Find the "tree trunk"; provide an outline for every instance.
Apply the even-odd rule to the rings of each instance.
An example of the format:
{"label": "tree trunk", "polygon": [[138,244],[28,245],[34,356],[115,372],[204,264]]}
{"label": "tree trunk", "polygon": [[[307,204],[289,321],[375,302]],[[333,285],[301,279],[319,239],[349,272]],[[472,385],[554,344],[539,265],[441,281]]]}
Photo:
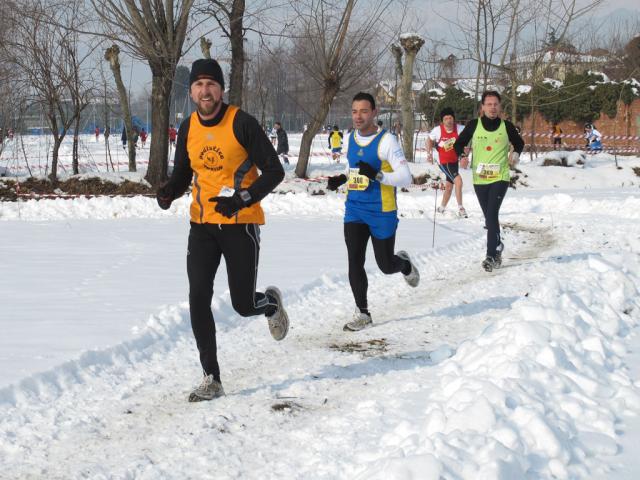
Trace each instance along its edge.
{"label": "tree trunk", "polygon": [[56,134],[54,137],[54,142],[52,156],[51,172],[48,178],[54,183],[58,181],[57,175],[59,151],[62,141],[64,137]]}
{"label": "tree trunk", "polygon": [[537,150],[535,137],[536,127],[536,106],[534,101],[533,92],[530,94],[531,99],[530,103],[531,115],[531,123],[530,146],[530,153],[533,157],[537,158]]}
{"label": "tree trunk", "polygon": [[510,76],[511,84],[511,120],[515,125],[517,122],[517,80],[513,72]]}
{"label": "tree trunk", "polygon": [[136,155],[136,144],[134,141],[134,136],[135,138],[133,127],[132,119],[130,116],[128,122],[126,122],[127,138],[128,165],[129,172],[137,172]]}
{"label": "tree trunk", "polygon": [[228,102],[241,108],[243,99],[244,75],[244,62],[245,64],[244,45],[243,19],[245,8],[245,0],[233,0],[233,3],[230,18],[231,64]]}
{"label": "tree trunk", "polygon": [[412,90],[414,61],[420,48],[424,44],[424,40],[420,37],[416,36],[402,37],[400,41],[405,53],[405,62],[403,68],[401,100],[401,104],[403,123],[403,148],[406,159],[410,162],[414,162],[414,144],[413,140],[414,136],[414,122]]}
{"label": "tree trunk", "polygon": [[116,85],[123,114],[123,118],[129,147],[128,149],[129,171],[133,172],[137,171],[136,164],[136,156],[135,147],[131,148],[131,141],[133,138],[133,127],[132,120],[128,98],[127,91],[122,79],[119,58],[119,48],[115,45],[106,50],[105,59],[109,61]]}
{"label": "tree trunk", "polygon": [[79,144],[80,115],[79,111],[75,119],[74,131],[73,144],[73,148],[72,167],[74,176],[79,174],[79,154],[78,150]]}
{"label": "tree trunk", "polygon": [[395,71],[397,77],[402,77],[403,73],[402,58],[403,52],[402,48],[398,45],[392,44],[390,48],[395,62]]}
{"label": "tree trunk", "polygon": [[296,176],[300,178],[307,178],[307,172],[312,143],[315,136],[324,123],[334,98],[339,90],[338,84],[335,84],[324,91],[316,112],[311,123],[309,124],[307,129],[303,134],[300,147],[299,156],[295,171]]}
{"label": "tree trunk", "polygon": [[[109,170],[110,151],[109,147],[110,128],[109,121],[109,113],[107,101],[107,85],[105,80],[104,87],[104,96],[103,113],[104,117],[103,122],[104,125],[103,130],[103,134],[105,142],[105,163],[107,171]],[[112,167],[113,169],[113,162],[111,162]],[[108,130],[109,134],[107,135]]]}
{"label": "tree trunk", "polygon": [[625,104],[624,105],[624,118],[625,130],[625,134],[628,138],[631,134],[631,117],[629,105]]}
{"label": "tree trunk", "polygon": [[[398,45],[392,44],[390,48],[395,62],[395,80],[393,96],[394,103],[393,108],[394,113],[397,109],[398,103],[398,78],[402,78],[403,74],[403,70],[402,59],[403,52],[402,48]],[[392,121],[390,114],[389,123],[389,127],[391,127]]]}
{"label": "tree trunk", "polygon": [[[167,179],[168,165],[168,140],[170,97],[173,73],[168,65],[160,66],[152,66],[152,98],[151,121],[151,129],[152,133],[149,154],[149,165],[145,178],[152,186],[157,187]],[[165,75],[161,74],[166,71]]]}
{"label": "tree trunk", "polygon": [[403,134],[402,139],[404,153],[407,161],[411,162],[414,160],[413,151],[413,131],[414,125],[412,99],[412,72],[415,55],[408,52],[405,59],[404,73],[401,82],[401,101],[402,121],[403,125],[402,130]]}
{"label": "tree trunk", "polygon": [[212,42],[204,36],[200,38],[200,46],[203,57],[203,58],[207,59],[211,59],[211,55],[210,50],[212,43]]}

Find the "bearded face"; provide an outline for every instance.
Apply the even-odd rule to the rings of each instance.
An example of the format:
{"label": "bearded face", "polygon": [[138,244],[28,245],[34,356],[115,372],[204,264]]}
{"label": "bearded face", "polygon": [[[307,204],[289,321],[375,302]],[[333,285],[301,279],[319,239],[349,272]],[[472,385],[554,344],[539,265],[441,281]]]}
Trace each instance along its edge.
{"label": "bearded face", "polygon": [[214,116],[217,112],[222,102],[223,93],[220,84],[209,78],[200,78],[191,85],[190,95],[192,100],[196,105],[197,110],[201,117],[205,118]]}

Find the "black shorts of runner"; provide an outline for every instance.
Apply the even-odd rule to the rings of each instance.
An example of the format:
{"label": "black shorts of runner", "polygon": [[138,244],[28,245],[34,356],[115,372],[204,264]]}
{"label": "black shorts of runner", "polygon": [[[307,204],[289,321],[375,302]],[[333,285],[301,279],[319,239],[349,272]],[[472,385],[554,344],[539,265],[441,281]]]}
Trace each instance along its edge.
{"label": "black shorts of runner", "polygon": [[553,140],[553,145],[561,145],[562,143],[562,138],[560,137],[554,137]]}
{"label": "black shorts of runner", "polygon": [[459,174],[459,164],[457,161],[452,163],[440,164],[439,166],[443,173],[445,174],[447,182],[453,184],[455,179]]}

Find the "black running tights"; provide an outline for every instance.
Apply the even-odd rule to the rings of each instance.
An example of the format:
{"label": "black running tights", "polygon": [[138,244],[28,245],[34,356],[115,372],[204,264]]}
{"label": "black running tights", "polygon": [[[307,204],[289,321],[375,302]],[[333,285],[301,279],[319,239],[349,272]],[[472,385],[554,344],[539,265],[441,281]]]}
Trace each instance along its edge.
{"label": "black running tights", "polygon": [[500,181],[489,184],[481,185],[473,185],[485,218],[485,223],[487,230],[487,248],[486,255],[495,258],[498,245],[501,243],[500,235],[499,212],[502,202],[509,186],[509,182],[505,181]]}
{"label": "black running tights", "polygon": [[369,238],[371,237],[375,258],[378,266],[383,273],[390,274],[401,272],[408,274],[412,270],[409,262],[394,254],[395,240],[395,233],[390,237],[382,240],[371,236],[368,225],[361,223],[344,223],[344,230],[345,241],[348,253],[349,279],[356,305],[359,309],[364,310],[368,309],[367,298],[368,281],[365,269],[366,250]]}
{"label": "black running tights", "polygon": [[259,226],[252,224],[240,224],[220,225],[192,223],[189,236],[187,258],[187,270],[189,282],[189,299],[191,322],[203,370],[207,375],[212,374],[216,380],[220,382],[220,372],[217,357],[216,332],[214,320],[211,308],[214,280],[222,255],[224,255],[232,304],[236,312],[242,316],[252,316],[266,313],[272,313],[275,309],[275,302],[264,294],[255,291],[259,253]]}

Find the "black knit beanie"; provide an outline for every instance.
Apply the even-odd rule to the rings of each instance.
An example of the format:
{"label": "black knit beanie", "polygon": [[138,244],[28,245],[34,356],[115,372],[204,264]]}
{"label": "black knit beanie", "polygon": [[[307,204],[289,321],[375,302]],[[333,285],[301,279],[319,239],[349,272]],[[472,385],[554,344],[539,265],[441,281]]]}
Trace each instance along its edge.
{"label": "black knit beanie", "polygon": [[453,109],[449,107],[446,107],[442,109],[440,113],[440,121],[441,119],[441,122],[444,117],[445,116],[450,115],[454,117],[455,120],[455,114]]}
{"label": "black knit beanie", "polygon": [[192,65],[190,75],[190,85],[191,85],[200,78],[209,78],[215,81],[221,85],[223,92],[225,87],[222,69],[217,61],[213,59],[198,59]]}

